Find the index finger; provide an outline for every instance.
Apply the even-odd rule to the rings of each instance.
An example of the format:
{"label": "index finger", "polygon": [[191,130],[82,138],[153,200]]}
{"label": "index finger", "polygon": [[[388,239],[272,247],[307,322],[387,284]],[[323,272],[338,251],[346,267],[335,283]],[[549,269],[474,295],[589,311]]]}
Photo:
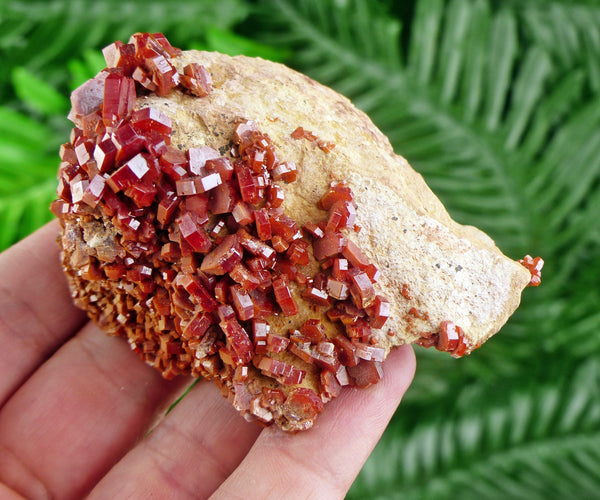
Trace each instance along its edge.
{"label": "index finger", "polygon": [[240,465],[212,496],[210,500],[238,498],[247,498],[248,488],[252,487],[252,498],[306,498],[343,498],[379,439],[413,378],[415,367],[414,352],[410,346],[405,345],[391,351],[384,364],[384,377],[374,386],[364,389],[347,389],[329,404],[312,429],[293,435],[285,434],[273,426],[264,430]]}
{"label": "index finger", "polygon": [[0,408],[31,373],[63,343],[76,332],[85,321],[85,314],[74,306],[60,264],[59,247],[56,241],[59,230],[58,221],[53,221],[12,247],[0,254],[0,346],[0,374]]}

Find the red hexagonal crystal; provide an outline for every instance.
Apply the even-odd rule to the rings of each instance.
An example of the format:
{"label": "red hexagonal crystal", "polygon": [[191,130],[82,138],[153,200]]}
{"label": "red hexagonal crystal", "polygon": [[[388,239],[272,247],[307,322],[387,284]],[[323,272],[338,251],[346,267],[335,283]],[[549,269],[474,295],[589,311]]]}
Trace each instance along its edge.
{"label": "red hexagonal crystal", "polygon": [[184,210],[190,212],[194,213],[197,217],[200,224],[204,224],[209,221],[208,204],[209,199],[207,195],[201,194],[186,196],[183,201],[184,205]]}
{"label": "red hexagonal crystal", "polygon": [[266,375],[276,379],[285,385],[295,385],[300,384],[306,375],[305,371],[297,368],[289,363],[264,356],[259,360],[257,368],[260,370]]}
{"label": "red hexagonal crystal", "polygon": [[301,421],[312,421],[323,409],[323,403],[320,397],[310,388],[298,387],[291,391],[283,406],[285,415],[290,419]]}
{"label": "red hexagonal crystal", "polygon": [[309,242],[302,240],[294,240],[290,245],[287,251],[286,256],[292,263],[300,265],[307,265],[309,262]]}
{"label": "red hexagonal crystal", "polygon": [[286,350],[290,342],[288,338],[268,333],[266,340],[266,351],[273,353],[278,353],[282,352]]}
{"label": "red hexagonal crystal", "polygon": [[524,258],[519,260],[518,262],[528,269],[531,274],[531,279],[527,286],[531,286],[533,287],[541,285],[541,271],[544,265],[544,260],[539,256],[534,258],[527,254]]}
{"label": "red hexagonal crystal", "polygon": [[135,82],[133,79],[124,76],[117,73],[111,73],[105,78],[102,111],[102,119],[106,127],[111,127],[113,126],[133,111],[136,99]]}
{"label": "red hexagonal crystal", "polygon": [[348,374],[356,386],[362,388],[375,384],[382,378],[383,374],[382,366],[380,362],[374,361],[361,360],[356,366],[347,367]]}
{"label": "red hexagonal crystal", "polygon": [[335,202],[340,201],[353,202],[354,198],[351,190],[345,183],[341,182],[342,183],[332,184],[327,193],[319,200],[318,204],[319,208],[325,210],[329,210],[333,206]]}
{"label": "red hexagonal crystal", "polygon": [[340,232],[325,231],[324,237],[313,240],[313,251],[314,255],[317,260],[323,260],[328,258],[337,256],[347,245],[347,240]]}
{"label": "red hexagonal crystal", "polygon": [[116,159],[117,151],[117,147],[111,139],[107,138],[96,145],[93,152],[94,159],[100,172],[107,172],[113,168]]}
{"label": "red hexagonal crystal", "polygon": [[347,283],[330,277],[327,282],[327,293],[333,298],[337,300],[344,300],[348,298],[350,291]]}
{"label": "red hexagonal crystal", "polygon": [[236,356],[233,360],[239,362],[235,364],[246,364],[250,362],[254,355],[253,345],[248,334],[236,319],[228,319],[219,323],[220,326],[227,339],[228,345],[230,349]]}
{"label": "red hexagonal crystal", "polygon": [[150,170],[150,166],[144,155],[140,153],[135,156],[124,165],[117,170],[107,179],[107,183],[115,193],[124,189],[141,181]]}
{"label": "red hexagonal crystal", "polygon": [[206,160],[204,167],[208,172],[213,172],[218,173],[221,178],[223,182],[228,181],[232,178],[234,170],[233,166],[231,162],[228,158],[224,157],[220,157],[216,158],[211,158]]}
{"label": "red hexagonal crystal", "polygon": [[360,268],[361,270],[365,270],[370,263],[368,258],[364,254],[358,246],[351,240],[347,240],[346,244],[342,250],[343,256],[349,261],[352,266]]}
{"label": "red hexagonal crystal", "polygon": [[265,320],[261,319],[253,319],[252,323],[253,331],[253,338],[255,350],[255,354],[267,354],[267,337],[270,332],[270,326]]}
{"label": "red hexagonal crystal", "polygon": [[284,214],[278,214],[280,215],[275,215],[270,218],[270,221],[272,232],[275,235],[281,236],[285,242],[289,242],[293,241],[298,233],[298,227],[295,221],[290,217]]}
{"label": "red hexagonal crystal", "polygon": [[318,343],[325,338],[325,328],[321,321],[317,319],[308,319],[300,328],[300,333],[314,343]]}
{"label": "red hexagonal crystal", "polygon": [[128,160],[142,151],[144,146],[144,140],[142,136],[138,134],[135,130],[129,123],[125,122],[118,126],[112,135],[111,138],[117,149],[116,158],[116,162],[119,164]]}
{"label": "red hexagonal crystal", "polygon": [[440,325],[440,330],[438,344],[438,349],[444,351],[450,352],[455,350],[461,342],[460,328],[454,323],[449,321],[443,321]]}
{"label": "red hexagonal crystal", "polygon": [[284,194],[283,189],[275,184],[270,184],[267,189],[267,200],[270,206],[274,208],[280,207],[284,200]]}
{"label": "red hexagonal crystal", "polygon": [[184,67],[184,72],[181,78],[181,84],[193,94],[199,97],[206,97],[212,90],[212,79],[210,74],[204,66],[196,63],[192,63]]}
{"label": "red hexagonal crystal", "polygon": [[322,306],[326,306],[330,305],[329,295],[328,295],[327,291],[313,286],[309,286],[303,291],[302,296],[304,299],[309,301],[316,305]]}
{"label": "red hexagonal crystal", "polygon": [[157,209],[157,221],[164,226],[170,223],[173,219],[175,215],[180,202],[180,199],[173,193],[166,196],[159,202]]}
{"label": "red hexagonal crystal", "polygon": [[266,264],[273,264],[277,253],[273,248],[264,242],[254,237],[243,228],[237,231],[237,234],[241,245],[249,252],[254,255],[263,258]]}
{"label": "red hexagonal crystal", "polygon": [[242,321],[246,321],[254,317],[254,305],[252,300],[247,291],[241,285],[234,285],[230,287],[230,291],[232,302],[237,314],[237,317]]}
{"label": "red hexagonal crystal", "polygon": [[217,275],[222,275],[231,271],[242,259],[243,251],[236,234],[231,234],[224,237],[222,242],[203,259],[200,269],[205,272]]}
{"label": "red hexagonal crystal", "polygon": [[189,167],[191,172],[197,175],[202,175],[207,160],[212,160],[220,158],[220,155],[218,151],[207,146],[197,147],[189,148],[187,152],[189,163]]}
{"label": "red hexagonal crystal", "polygon": [[363,309],[369,306],[375,298],[375,291],[372,282],[367,274],[354,267],[349,273],[350,281],[350,291],[353,300],[357,307]]}
{"label": "red hexagonal crystal", "polygon": [[282,180],[289,183],[295,181],[297,177],[297,169],[295,163],[291,162],[282,162],[274,167],[271,173],[274,180]]}
{"label": "red hexagonal crystal", "polygon": [[141,183],[137,184],[134,184],[125,188],[124,192],[126,196],[132,199],[137,207],[143,208],[148,207],[152,204],[157,193],[156,188],[150,183],[146,184]]}
{"label": "red hexagonal crystal", "polygon": [[322,370],[320,374],[321,392],[327,399],[331,399],[337,397],[341,392],[342,386],[338,380],[335,373],[329,370]]}
{"label": "red hexagonal crystal", "polygon": [[267,210],[264,208],[254,210],[253,214],[255,221],[257,235],[260,240],[266,241],[271,239],[272,235],[271,226],[269,220],[269,216]]}
{"label": "red hexagonal crystal", "polygon": [[205,312],[211,312],[217,309],[218,305],[210,293],[204,286],[197,276],[190,274],[179,274],[176,279],[176,284],[184,288],[194,302],[198,304]]}
{"label": "red hexagonal crystal", "polygon": [[200,224],[197,216],[191,212],[185,212],[176,220],[182,236],[191,246],[195,252],[207,253],[211,250],[212,242],[205,231]]}
{"label": "red hexagonal crystal", "polygon": [[171,91],[175,87],[179,84],[179,76],[175,68],[165,56],[161,55],[157,55],[153,57],[147,57],[145,60],[145,66],[152,74],[152,81],[157,85],[156,92],[158,96],[167,96]]}
{"label": "red hexagonal crystal", "polygon": [[233,209],[239,198],[237,191],[231,181],[223,183],[210,191],[209,210],[214,214],[224,214],[232,212]]}
{"label": "red hexagonal crystal", "polygon": [[135,129],[143,134],[151,131],[155,131],[163,135],[170,136],[172,129],[172,123],[170,118],[156,108],[146,107],[133,112],[131,116],[131,124]]}
{"label": "red hexagonal crystal", "polygon": [[204,312],[199,312],[193,316],[191,320],[184,325],[182,329],[182,334],[183,338],[189,339],[194,337],[198,338],[202,338],[212,323],[212,316]]}
{"label": "red hexagonal crystal", "polygon": [[299,313],[297,304],[296,304],[292,295],[285,274],[273,279],[273,290],[276,300],[285,316],[293,316]]}
{"label": "red hexagonal crystal", "polygon": [[234,206],[231,212],[236,222],[241,226],[245,226],[252,223],[253,219],[253,212],[249,205],[242,201],[238,201]]}
{"label": "red hexagonal crystal", "polygon": [[331,341],[336,347],[338,352],[338,358],[342,365],[349,367],[354,366],[358,363],[358,358],[356,354],[356,346],[347,338],[341,334],[332,338]]}
{"label": "red hexagonal crystal", "polygon": [[121,41],[117,41],[101,49],[108,68],[116,68],[118,67],[123,68],[125,74],[130,75],[137,65],[136,54],[136,48],[134,44],[125,44]]}
{"label": "red hexagonal crystal", "polygon": [[370,318],[369,322],[372,328],[382,328],[389,317],[391,312],[390,309],[390,302],[384,297],[380,295],[376,295],[373,301],[366,311]]}
{"label": "red hexagonal crystal", "polygon": [[84,83],[72,92],[70,99],[72,108],[68,118],[76,124],[79,124],[80,118],[93,112],[101,108],[104,98],[105,81],[110,72],[102,70],[98,75]]}
{"label": "red hexagonal crystal", "polygon": [[327,229],[334,231],[339,229],[351,227],[356,222],[356,209],[353,204],[354,203],[344,200],[339,200],[334,202],[329,211],[329,216],[327,224]]}
{"label": "red hexagonal crystal", "polygon": [[181,179],[188,175],[187,169],[188,165],[187,157],[185,153],[173,147],[168,147],[166,152],[159,157],[159,165],[162,171],[166,173],[174,182]]}

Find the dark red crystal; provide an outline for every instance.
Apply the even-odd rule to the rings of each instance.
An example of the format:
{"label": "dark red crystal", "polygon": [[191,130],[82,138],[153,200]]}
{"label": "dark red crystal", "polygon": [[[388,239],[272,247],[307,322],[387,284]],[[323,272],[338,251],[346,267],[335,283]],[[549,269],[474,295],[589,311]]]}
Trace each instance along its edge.
{"label": "dark red crystal", "polygon": [[240,325],[236,319],[230,318],[219,323],[220,326],[227,339],[228,345],[233,354],[235,354],[234,360],[235,364],[248,364],[252,359],[254,355],[253,345],[245,329]]}
{"label": "dark red crystal", "polygon": [[293,316],[299,313],[298,307],[291,293],[287,279],[284,275],[283,275],[273,279],[273,291],[275,295],[275,298],[285,316]]}
{"label": "dark red crystal", "polygon": [[181,77],[181,84],[193,94],[199,97],[206,97],[212,90],[212,79],[210,74],[204,66],[196,63],[192,63],[184,67],[184,73]]}
{"label": "dark red crystal", "polygon": [[212,242],[203,228],[197,216],[191,212],[186,212],[176,220],[182,236],[188,244],[192,247],[195,252],[208,253],[212,247]]}
{"label": "dark red crystal", "polygon": [[144,154],[140,153],[135,156],[124,165],[117,170],[107,179],[107,183],[115,193],[120,191],[141,181],[150,170],[150,166]]}
{"label": "dark red crystal", "polygon": [[357,387],[364,388],[377,383],[383,377],[383,370],[380,362],[374,361],[361,360],[357,365],[346,368],[349,376]]}
{"label": "dark red crystal", "polygon": [[147,133],[151,131],[155,131],[166,136],[170,136],[172,129],[172,123],[170,118],[156,108],[146,107],[133,112],[131,116],[131,124],[136,130],[142,133]]}
{"label": "dark red crystal", "polygon": [[278,360],[265,356],[259,360],[257,368],[267,375],[276,379],[285,385],[297,385],[301,383],[307,373],[303,370],[299,369],[293,365],[284,361]]}
{"label": "dark red crystal", "polygon": [[320,397],[310,388],[299,387],[292,390],[288,396],[283,406],[285,414],[289,418],[301,421],[314,419],[323,409],[323,403]]}
{"label": "dark red crystal", "polygon": [[317,343],[321,341],[325,338],[325,328],[321,321],[317,319],[308,319],[300,328],[300,333],[304,336],[308,338],[313,343]]}
{"label": "dark red crystal", "polygon": [[111,73],[106,76],[104,83],[104,89],[102,109],[102,118],[106,127],[111,127],[123,119],[133,111],[135,105],[136,97],[135,83],[133,79],[127,77],[116,73]]}
{"label": "dark red crystal", "polygon": [[243,251],[236,234],[231,234],[224,237],[222,242],[203,259],[200,269],[205,272],[217,275],[222,275],[231,271],[242,259]]}

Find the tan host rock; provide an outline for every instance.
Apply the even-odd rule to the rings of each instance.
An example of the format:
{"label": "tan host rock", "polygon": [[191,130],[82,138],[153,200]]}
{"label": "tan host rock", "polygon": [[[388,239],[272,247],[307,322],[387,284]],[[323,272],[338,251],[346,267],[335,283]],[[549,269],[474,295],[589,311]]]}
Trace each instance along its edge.
{"label": "tan host rock", "polygon": [[[70,141],[61,148],[58,199],[52,206],[62,225],[63,263],[76,303],[109,334],[125,336],[134,351],[169,378],[184,372],[213,379],[242,415],[292,431],[310,428],[325,402],[338,395],[344,385],[368,386],[381,378],[381,363],[391,347],[414,342],[444,350],[458,357],[473,350],[498,331],[519,304],[522,289],[538,277],[542,262],[537,258],[518,263],[504,256],[482,231],[453,222],[440,202],[403,158],[394,153],[386,137],[343,96],[284,66],[259,59],[173,49],[161,35],[135,34],[128,44],[118,42],[104,49],[109,68],[73,92],[71,118],[76,125]],[[340,209],[324,206],[324,195],[343,192]],[[284,195],[281,207],[265,194],[272,191]]]}

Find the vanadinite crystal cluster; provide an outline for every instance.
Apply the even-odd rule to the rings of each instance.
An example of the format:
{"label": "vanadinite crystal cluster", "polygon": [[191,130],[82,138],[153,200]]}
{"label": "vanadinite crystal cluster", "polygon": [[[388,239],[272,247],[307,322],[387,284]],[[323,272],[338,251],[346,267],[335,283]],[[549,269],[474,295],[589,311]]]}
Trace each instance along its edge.
{"label": "vanadinite crystal cluster", "polygon": [[[372,333],[383,330],[390,312],[389,301],[377,291],[378,271],[351,238],[358,229],[353,191],[342,181],[334,182],[318,203],[324,217],[301,226],[285,212],[285,184],[293,183],[302,167],[279,157],[273,142],[253,121],[241,120],[219,151],[206,146],[180,150],[171,143],[173,125],[170,118],[156,108],[139,106],[139,97],[152,93],[164,97],[175,91],[203,98],[212,92],[211,76],[204,66],[192,63],[178,73],[171,60],[180,53],[161,34],[137,34],[128,43],[116,42],[103,50],[108,67],[73,93],[70,119],[75,123],[70,142],[62,145],[57,200],[51,205],[62,226],[63,262],[77,303],[107,332],[127,338],[133,350],[168,378],[188,373],[213,379],[240,412],[248,418],[294,431],[309,428],[326,401],[337,396],[345,385],[367,386],[380,380],[385,349],[377,346]],[[302,129],[294,130],[294,139],[318,140]],[[327,154],[336,145],[321,140],[317,145]]]}

